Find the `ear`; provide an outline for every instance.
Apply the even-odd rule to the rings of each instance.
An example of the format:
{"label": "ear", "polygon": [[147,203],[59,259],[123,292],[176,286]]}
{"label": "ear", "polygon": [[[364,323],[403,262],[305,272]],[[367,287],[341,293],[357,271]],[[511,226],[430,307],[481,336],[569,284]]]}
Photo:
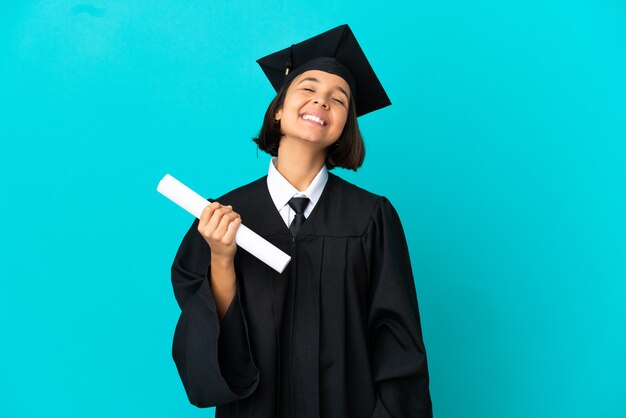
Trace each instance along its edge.
{"label": "ear", "polygon": [[274,120],[276,121],[280,120],[282,116],[282,108],[281,108],[275,113]]}

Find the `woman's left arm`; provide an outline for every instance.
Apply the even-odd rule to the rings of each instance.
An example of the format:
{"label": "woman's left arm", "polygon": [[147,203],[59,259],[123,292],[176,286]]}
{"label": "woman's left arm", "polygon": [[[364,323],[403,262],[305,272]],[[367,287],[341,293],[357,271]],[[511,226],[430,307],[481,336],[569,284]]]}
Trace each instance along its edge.
{"label": "woman's left arm", "polygon": [[372,219],[365,237],[365,243],[370,259],[370,278],[368,323],[370,358],[371,368],[377,392],[377,400],[373,418],[407,417],[426,418],[432,417],[432,405],[429,387],[429,377],[426,354],[422,334],[416,292],[406,239],[398,214],[389,201],[384,197],[380,200],[377,210]]}

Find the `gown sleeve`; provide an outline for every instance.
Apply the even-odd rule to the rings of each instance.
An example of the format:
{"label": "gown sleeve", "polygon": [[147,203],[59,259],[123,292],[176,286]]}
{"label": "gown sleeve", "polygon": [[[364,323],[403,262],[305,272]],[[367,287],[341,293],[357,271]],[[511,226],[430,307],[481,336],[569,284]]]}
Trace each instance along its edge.
{"label": "gown sleeve", "polygon": [[403,229],[397,212],[386,198],[382,197],[366,233],[366,244],[369,256],[370,271],[368,324],[371,368],[376,387],[377,397],[373,418],[407,417],[424,418],[432,418],[432,406],[429,388],[429,378],[425,348],[422,336],[416,292],[407,244]]}
{"label": "gown sleeve", "polygon": [[259,372],[253,361],[246,322],[238,290],[222,321],[218,319],[215,303],[210,286],[210,248],[197,230],[198,222],[196,219],[182,241],[175,257],[171,270],[174,293],[181,310],[180,317],[175,330],[172,352],[173,358],[190,402],[197,407],[207,407],[219,405],[244,398],[252,394],[258,385]]}

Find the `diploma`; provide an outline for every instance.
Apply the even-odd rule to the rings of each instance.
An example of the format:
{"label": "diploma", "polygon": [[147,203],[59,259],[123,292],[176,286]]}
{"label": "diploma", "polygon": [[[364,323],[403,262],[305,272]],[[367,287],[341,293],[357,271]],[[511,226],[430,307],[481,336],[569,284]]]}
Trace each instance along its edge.
{"label": "diploma", "polygon": [[[235,242],[242,248],[265,263],[272,268],[281,274],[291,259],[291,257],[269,242],[242,224],[241,223],[235,236]],[[210,202],[167,173],[157,186],[157,191],[199,219],[204,208],[210,204]]]}

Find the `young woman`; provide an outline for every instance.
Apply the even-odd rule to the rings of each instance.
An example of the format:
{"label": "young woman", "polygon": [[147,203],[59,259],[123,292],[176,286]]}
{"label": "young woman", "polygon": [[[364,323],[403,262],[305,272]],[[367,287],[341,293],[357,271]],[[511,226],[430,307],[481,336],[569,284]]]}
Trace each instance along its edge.
{"label": "young woman", "polygon": [[[347,24],[258,60],[278,92],[267,111],[259,137],[255,139],[260,148],[273,156],[268,175],[223,195],[204,209],[200,220],[195,221],[184,238],[172,266],[172,279],[176,297],[182,311],[174,336],[173,357],[191,403],[200,407],[217,406],[217,417],[281,418],[322,417],[432,417],[427,364],[412,271],[405,237],[397,212],[386,198],[358,188],[327,171],[337,166],[355,170],[363,163],[364,147],[356,117],[391,104]],[[281,275],[235,245],[234,237],[243,217],[247,226],[293,257]]]}

